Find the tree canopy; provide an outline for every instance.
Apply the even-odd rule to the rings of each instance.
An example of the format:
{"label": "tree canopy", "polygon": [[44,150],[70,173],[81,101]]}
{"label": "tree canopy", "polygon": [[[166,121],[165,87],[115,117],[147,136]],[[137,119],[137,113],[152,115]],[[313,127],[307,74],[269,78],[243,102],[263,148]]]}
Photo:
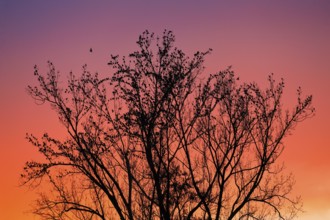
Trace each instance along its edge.
{"label": "tree canopy", "polygon": [[22,182],[34,186],[47,185],[49,190],[41,194],[35,205],[34,213],[45,219],[160,219],[164,220],[175,219],[290,219],[295,216],[301,205],[299,198],[290,195],[294,182],[292,175],[286,175],[278,159],[285,147],[283,141],[299,122],[313,115],[312,96],[302,97],[301,89],[298,89],[297,102],[292,110],[283,109],[282,97],[284,86],[284,80],[276,81],[273,75],[269,75],[267,88],[263,89],[255,82],[241,83],[231,67],[213,74],[206,74],[203,70],[204,57],[212,51],[196,52],[191,58],[175,46],[175,35],[170,31],[165,31],[161,37],[157,37],[152,33],[146,31],[139,36],[137,43],[139,49],[126,57],[112,56],[108,64],[113,73],[106,77],[101,77],[96,73],[91,73],[85,64],[80,75],[70,73],[66,85],[60,84],[59,74],[52,62],[48,63],[48,72],[42,75],[36,65],[34,74],[38,80],[38,86],[28,86],[28,93],[39,103],[49,103],[58,116],[68,136],[63,140],[46,133],[40,138],[29,133],[26,138],[36,147],[43,156],[44,160],[27,162],[22,175]]}

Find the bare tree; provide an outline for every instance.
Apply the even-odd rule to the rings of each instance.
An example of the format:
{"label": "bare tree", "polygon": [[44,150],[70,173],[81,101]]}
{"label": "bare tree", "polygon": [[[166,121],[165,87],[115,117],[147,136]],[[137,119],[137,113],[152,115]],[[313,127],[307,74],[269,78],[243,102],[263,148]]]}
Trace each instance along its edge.
{"label": "bare tree", "polygon": [[59,85],[59,73],[50,61],[48,73],[43,76],[35,66],[35,73],[39,83],[37,87],[28,86],[28,92],[37,102],[50,104],[57,113],[68,135],[65,140],[54,138],[47,134],[40,138],[27,134],[28,139],[45,158],[42,162],[27,162],[22,175],[23,183],[36,187],[42,184],[47,186],[48,193],[41,194],[33,212],[45,219],[246,219],[290,219],[295,216],[300,207],[299,198],[291,198],[290,193],[294,184],[292,175],[285,175],[283,168],[277,161],[284,149],[283,138],[290,133],[297,123],[313,115],[312,97],[301,98],[301,89],[298,90],[298,102],[292,111],[282,110],[283,79],[278,84],[270,74],[268,88],[263,90],[255,83],[239,83],[231,68],[209,75],[206,80],[202,80],[204,58],[211,50],[204,52],[196,52],[191,59],[181,50],[174,46],[175,39],[172,31],[165,31],[161,39],[146,31],[137,39],[139,50],[121,59],[117,56],[112,56],[109,65],[113,71],[113,75],[103,78],[89,72],[86,65],[80,77],[70,73],[67,86]]}

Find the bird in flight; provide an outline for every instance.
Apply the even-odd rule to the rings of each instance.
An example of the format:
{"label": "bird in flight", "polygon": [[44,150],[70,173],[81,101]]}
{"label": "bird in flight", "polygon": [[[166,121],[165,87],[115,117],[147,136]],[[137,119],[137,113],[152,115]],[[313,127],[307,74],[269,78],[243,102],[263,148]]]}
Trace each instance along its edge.
{"label": "bird in flight", "polygon": [[91,52],[92,54],[93,50],[92,47],[91,49],[90,47],[89,52]]}

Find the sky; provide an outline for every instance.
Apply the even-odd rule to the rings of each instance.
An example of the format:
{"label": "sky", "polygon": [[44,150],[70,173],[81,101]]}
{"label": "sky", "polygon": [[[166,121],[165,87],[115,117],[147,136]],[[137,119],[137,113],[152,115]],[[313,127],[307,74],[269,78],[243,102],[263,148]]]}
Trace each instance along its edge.
{"label": "sky", "polygon": [[[87,63],[90,70],[106,74],[112,74],[107,65],[111,54],[125,55],[137,49],[136,41],[139,35],[147,29],[161,36],[164,29],[172,30],[176,36],[176,45],[187,53],[192,55],[195,51],[212,48],[213,52],[207,58],[205,64],[205,74],[215,72],[231,66],[242,81],[265,84],[269,74],[273,72],[276,79],[284,78],[286,83],[283,106],[289,108],[293,106],[297,88],[301,86],[304,94],[313,94],[316,113],[314,117],[299,124],[289,137],[285,139],[286,148],[281,158],[285,163],[286,171],[294,173],[296,181],[294,193],[302,196],[304,212],[297,219],[308,220],[330,219],[330,140],[329,135],[330,113],[330,0],[275,0],[191,1],[186,0],[174,1],[153,1],[149,0],[133,1],[108,1],[58,0],[54,1],[34,0],[0,0],[0,169],[0,219],[21,220],[39,219],[28,213],[30,205],[36,197],[36,192],[20,186],[19,177],[26,160],[41,159],[34,148],[25,139],[26,132],[40,135],[46,132],[61,135],[62,129],[56,116],[48,105],[36,105],[25,90],[28,85],[36,85],[36,80],[33,76],[33,66],[37,64],[42,72],[46,70],[48,60],[52,61],[64,78],[71,71],[79,75],[83,65]],[[92,46],[93,53],[88,52]]]}

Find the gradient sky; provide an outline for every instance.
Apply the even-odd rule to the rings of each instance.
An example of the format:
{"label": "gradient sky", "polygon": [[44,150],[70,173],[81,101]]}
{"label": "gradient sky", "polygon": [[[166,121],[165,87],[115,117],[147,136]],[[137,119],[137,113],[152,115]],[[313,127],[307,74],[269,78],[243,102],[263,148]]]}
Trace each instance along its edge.
{"label": "gradient sky", "polygon": [[[19,186],[19,175],[26,160],[39,159],[36,151],[25,139],[25,133],[30,132],[39,135],[46,131],[52,134],[60,134],[61,128],[55,115],[48,106],[37,106],[25,91],[27,85],[35,84],[36,80],[33,76],[33,67],[36,63],[42,70],[46,70],[46,61],[51,60],[62,73],[63,82],[67,73],[72,70],[78,75],[83,64],[87,63],[90,70],[104,74],[111,73],[106,65],[111,53],[124,55],[137,49],[136,42],[138,35],[147,29],[160,35],[165,28],[175,32],[178,47],[191,54],[197,50],[214,49],[206,61],[206,73],[224,69],[230,64],[243,81],[255,81],[261,84],[265,83],[268,73],[274,73],[276,78],[284,77],[286,84],[284,106],[291,107],[294,100],[296,88],[301,85],[305,94],[313,94],[316,116],[298,125],[293,134],[285,140],[287,147],[282,157],[286,164],[287,172],[291,172],[297,177],[294,193],[302,195],[305,213],[301,213],[298,219],[307,220],[330,219],[330,86],[330,1],[326,0],[276,0],[195,1],[188,0],[172,1],[82,1],[74,0],[70,1],[58,0],[54,1],[34,0],[28,1],[0,0],[0,174],[0,219],[17,220],[31,220],[36,218],[26,213],[35,196],[35,192]],[[90,46],[94,49],[93,54],[89,53]]]}

